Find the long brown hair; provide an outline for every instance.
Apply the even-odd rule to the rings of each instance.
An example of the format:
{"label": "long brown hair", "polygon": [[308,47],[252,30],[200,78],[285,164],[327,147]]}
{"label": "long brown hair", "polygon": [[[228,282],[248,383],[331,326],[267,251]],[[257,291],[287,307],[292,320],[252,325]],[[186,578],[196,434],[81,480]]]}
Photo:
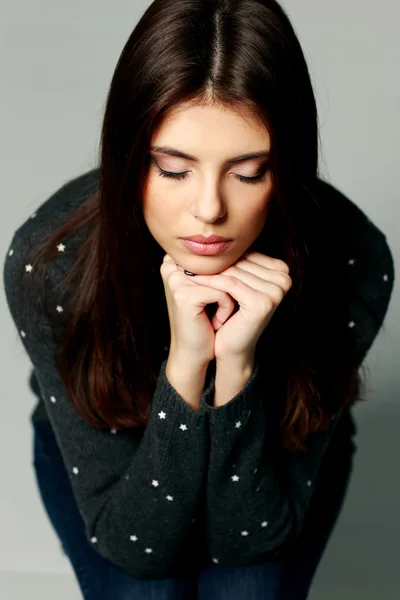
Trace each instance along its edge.
{"label": "long brown hair", "polygon": [[[288,450],[305,450],[307,434],[326,429],[336,410],[361,399],[357,351],[348,326],[348,277],[343,266],[347,264],[345,250],[338,242],[335,226],[319,201],[323,184],[318,176],[318,119],[315,99],[306,61],[290,20],[277,1],[264,0],[155,0],[147,9],[128,40],[119,59],[110,86],[102,129],[97,189],[63,224],[35,246],[30,262],[34,265],[35,285],[40,281],[42,304],[46,270],[57,254],[57,245],[64,242],[74,260],[61,285],[61,298],[73,289],[73,302],[69,302],[64,336],[57,357],[60,374],[73,405],[83,419],[95,427],[125,429],[146,424],[165,345],[169,344],[169,322],[160,268],[164,252],[151,235],[142,216],[142,198],[150,161],[148,151],[152,135],[171,108],[183,102],[216,103],[232,109],[249,108],[264,122],[271,138],[271,173],[274,184],[273,200],[265,228],[253,245],[253,249],[283,259],[289,266],[293,284],[258,343],[257,354],[266,374],[266,401],[278,407],[282,446]],[[76,251],[71,240],[80,235]]]}

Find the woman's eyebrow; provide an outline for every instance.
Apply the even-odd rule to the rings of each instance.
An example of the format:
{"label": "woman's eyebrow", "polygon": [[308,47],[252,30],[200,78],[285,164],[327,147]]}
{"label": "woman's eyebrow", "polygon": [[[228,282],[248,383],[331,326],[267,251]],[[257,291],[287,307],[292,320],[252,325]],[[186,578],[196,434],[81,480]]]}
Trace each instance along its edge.
{"label": "woman's eyebrow", "polygon": [[[150,150],[157,153],[164,154],[181,158],[192,161],[196,163],[200,162],[198,158],[182,152],[176,149],[170,147],[164,146],[151,146]],[[271,152],[268,150],[264,150],[250,153],[240,156],[231,158],[226,161],[227,164],[231,164],[243,162],[260,158],[267,158]]]}

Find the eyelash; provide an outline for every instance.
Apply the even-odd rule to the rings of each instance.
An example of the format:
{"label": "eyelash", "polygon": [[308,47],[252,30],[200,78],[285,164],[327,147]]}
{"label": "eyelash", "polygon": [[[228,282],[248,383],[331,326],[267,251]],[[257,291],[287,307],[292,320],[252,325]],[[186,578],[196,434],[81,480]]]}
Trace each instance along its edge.
{"label": "eyelash", "polygon": [[[263,181],[265,175],[269,169],[266,166],[260,174],[256,176],[251,178],[238,175],[235,174],[235,178],[244,183],[251,184],[255,184]],[[157,167],[159,172],[159,176],[171,179],[182,180],[186,178],[188,172],[178,173],[173,173],[165,171]]]}

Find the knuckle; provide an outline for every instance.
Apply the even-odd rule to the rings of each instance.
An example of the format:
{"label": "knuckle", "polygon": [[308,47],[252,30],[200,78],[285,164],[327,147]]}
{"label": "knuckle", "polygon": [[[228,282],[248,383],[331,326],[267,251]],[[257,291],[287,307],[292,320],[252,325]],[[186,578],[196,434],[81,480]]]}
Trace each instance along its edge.
{"label": "knuckle", "polygon": [[186,305],[188,300],[188,296],[185,289],[180,287],[179,287],[174,290],[173,291],[173,296],[175,304],[180,307]]}
{"label": "knuckle", "polygon": [[289,268],[287,264],[283,260],[279,259],[274,259],[274,264],[277,269],[287,274],[289,274]]}
{"label": "knuckle", "polygon": [[160,267],[160,272],[162,276],[168,272],[168,266],[169,266],[167,262],[163,262]]}
{"label": "knuckle", "polygon": [[270,312],[272,310],[281,302],[285,294],[279,286],[275,285],[268,292],[268,296],[264,299],[263,307],[264,311]]}
{"label": "knuckle", "polygon": [[181,274],[177,271],[165,271],[164,273],[163,280],[165,285],[168,286],[169,290],[174,294],[174,290],[178,288],[178,276]]}
{"label": "knuckle", "polygon": [[237,277],[231,276],[226,276],[227,280],[228,280],[227,282],[231,287],[236,288],[241,286],[242,284],[242,283]]}
{"label": "knuckle", "polygon": [[168,271],[168,270],[171,266],[175,264],[173,260],[170,256],[166,254],[163,259],[163,261],[160,266],[160,272],[162,275],[164,271]]}
{"label": "knuckle", "polygon": [[268,314],[274,308],[274,304],[273,300],[269,297],[266,297],[262,303],[261,302],[261,307],[260,314],[263,315]]}
{"label": "knuckle", "polygon": [[287,274],[283,273],[281,274],[282,282],[282,287],[286,294],[291,288],[292,286],[292,280],[290,276]]}

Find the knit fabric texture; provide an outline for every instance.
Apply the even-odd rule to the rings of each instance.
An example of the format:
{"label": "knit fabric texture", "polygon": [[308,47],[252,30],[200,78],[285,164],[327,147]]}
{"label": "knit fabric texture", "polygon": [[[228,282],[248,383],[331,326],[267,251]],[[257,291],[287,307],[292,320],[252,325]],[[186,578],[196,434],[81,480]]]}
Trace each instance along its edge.
{"label": "knit fabric texture", "polygon": [[[84,421],[68,402],[54,359],[52,328],[61,327],[65,308],[57,301],[56,285],[70,265],[62,255],[66,246],[60,243],[57,267],[50,267],[47,283],[48,302],[53,306],[55,318],[51,325],[43,315],[38,330],[25,318],[23,330],[17,332],[33,366],[28,383],[38,399],[31,421],[49,420],[55,434],[85,527],[87,538],[100,555],[137,578],[165,578],[190,573],[199,562],[224,566],[249,565],[262,560],[275,560],[284,554],[285,544],[296,539],[300,532],[326,450],[339,424],[347,423],[347,435],[355,435],[355,426],[348,408],[333,417],[329,431],[313,435],[310,452],[281,461],[275,449],[276,424],[269,418],[261,367],[258,363],[245,387],[225,405],[213,408],[214,376],[207,382],[202,396],[200,413],[193,411],[170,384],[165,373],[168,349],[161,365],[147,425],[123,432],[98,430]],[[359,341],[360,362],[364,359],[384,321],[394,284],[394,263],[385,235],[356,206],[342,196],[342,202],[352,216],[358,232],[357,241],[344,268],[354,269],[355,292],[349,300],[352,331]],[[8,305],[17,329],[18,289],[23,278],[35,275],[27,258],[34,244],[53,231],[96,191],[98,183],[98,169],[67,182],[15,231],[5,259],[3,278]],[[327,194],[335,190],[326,184]]]}

